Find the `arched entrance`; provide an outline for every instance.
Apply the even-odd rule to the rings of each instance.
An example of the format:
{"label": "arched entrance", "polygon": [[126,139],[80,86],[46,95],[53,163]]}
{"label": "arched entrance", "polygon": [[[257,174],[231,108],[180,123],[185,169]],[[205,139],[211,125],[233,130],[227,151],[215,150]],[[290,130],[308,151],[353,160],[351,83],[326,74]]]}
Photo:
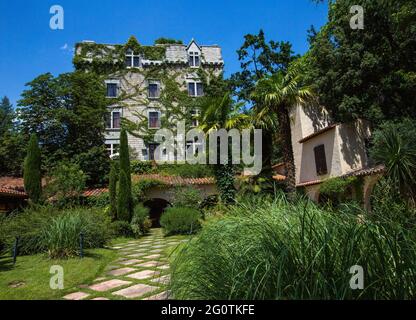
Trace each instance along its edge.
{"label": "arched entrance", "polygon": [[169,202],[163,199],[159,198],[155,198],[149,200],[144,203],[144,206],[150,209],[150,213],[149,213],[151,221],[152,221],[152,228],[160,228],[160,218],[163,213],[170,204]]}

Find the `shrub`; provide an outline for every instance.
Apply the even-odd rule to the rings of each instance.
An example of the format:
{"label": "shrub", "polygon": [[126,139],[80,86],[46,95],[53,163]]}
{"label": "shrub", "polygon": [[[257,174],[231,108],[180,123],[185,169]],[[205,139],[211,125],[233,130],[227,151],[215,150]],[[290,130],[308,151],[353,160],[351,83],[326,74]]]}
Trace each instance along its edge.
{"label": "shrub", "polygon": [[136,237],[143,235],[149,232],[150,229],[152,225],[152,223],[149,217],[149,209],[144,207],[142,204],[138,204],[134,209],[133,215],[131,223],[131,227]]}
{"label": "shrub", "polygon": [[113,232],[113,236],[118,237],[125,237],[127,238],[134,237],[134,233],[132,229],[132,227],[130,223],[126,221],[115,221],[111,224],[111,228]]}
{"label": "shrub", "polygon": [[[415,227],[405,228],[395,223],[371,221],[364,218],[358,219],[356,215],[364,212],[355,207],[355,215],[342,211],[336,214],[326,211],[307,201],[301,200],[291,204],[287,203],[284,197],[280,196],[277,200],[260,203],[241,203],[232,207],[227,215],[221,219],[216,219],[206,224],[200,234],[182,247],[175,257],[172,266],[171,290],[176,299],[213,299],[220,300],[235,299],[239,300],[266,299],[414,299],[416,295],[416,268],[414,263],[416,256]],[[348,270],[354,265],[361,265],[365,271],[365,285],[363,290],[351,290],[350,285],[351,275]]]}
{"label": "shrub", "polygon": [[167,164],[165,165],[161,165],[156,168],[158,172],[163,175],[176,176],[180,176],[186,178],[197,178],[210,177],[214,176],[212,168],[208,165],[194,164]]}
{"label": "shrub", "polygon": [[151,162],[147,161],[144,161],[134,160],[132,161],[131,162],[131,169],[132,173],[137,174],[148,174],[153,172],[153,167]]}
{"label": "shrub", "polygon": [[111,165],[109,181],[109,193],[110,215],[114,221],[117,217],[117,170],[116,166],[113,161]]}
{"label": "shrub", "polygon": [[109,198],[109,194],[107,191],[96,196],[94,196],[86,197],[83,203],[88,206],[90,207],[97,208],[106,208],[109,206],[110,202]]}
{"label": "shrub", "polygon": [[51,175],[51,180],[48,184],[47,188],[47,192],[49,197],[53,197],[57,202],[59,206],[65,206],[71,204],[79,203],[82,193],[85,189],[87,177],[78,164],[73,163],[69,162],[61,162],[52,170]]}
{"label": "shrub", "polygon": [[190,208],[172,207],[167,209],[165,213],[161,216],[160,223],[164,230],[166,235],[181,234],[191,234],[197,232],[201,228],[201,224],[199,220],[201,217],[200,211]]}
{"label": "shrub", "polygon": [[94,211],[87,212],[81,208],[77,210],[72,210],[54,218],[51,222],[43,227],[40,233],[40,242],[47,250],[50,258],[65,258],[75,256],[79,254],[80,246],[80,236],[82,232],[84,237],[83,248],[96,248],[103,247],[110,238],[109,225],[103,216]]}
{"label": "shrub", "polygon": [[175,207],[180,207],[193,208],[197,209],[199,208],[202,201],[202,197],[201,193],[198,189],[191,187],[178,187],[175,191],[173,203],[174,208]]}

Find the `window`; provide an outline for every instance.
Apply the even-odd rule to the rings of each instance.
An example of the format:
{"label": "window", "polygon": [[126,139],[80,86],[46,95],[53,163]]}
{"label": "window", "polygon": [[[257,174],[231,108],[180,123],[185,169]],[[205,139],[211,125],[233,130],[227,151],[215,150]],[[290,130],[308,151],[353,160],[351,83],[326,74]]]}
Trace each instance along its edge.
{"label": "window", "polygon": [[109,143],[107,144],[106,145],[107,153],[109,157],[116,155],[119,153],[119,143]]}
{"label": "window", "polygon": [[107,83],[107,97],[113,98],[117,97],[118,89],[118,84],[116,83]]}
{"label": "window", "polygon": [[140,56],[135,54],[132,50],[129,49],[126,54],[125,63],[125,64],[127,68],[131,68],[136,67],[134,68],[140,67]]}
{"label": "window", "polygon": [[203,84],[200,82],[188,82],[188,92],[189,96],[194,97],[199,97],[204,95],[203,88]]}
{"label": "window", "polygon": [[194,156],[197,156],[200,147],[203,146],[202,142],[199,141],[198,137],[195,137],[194,140],[187,141],[186,144],[186,151],[187,153],[188,149],[191,151]]}
{"label": "window", "polygon": [[108,112],[106,115],[106,129],[120,129],[121,127],[121,112],[118,110],[113,110],[115,111]]}
{"label": "window", "polygon": [[160,97],[160,82],[158,81],[149,81],[148,88],[148,97],[151,99],[156,99]]}
{"label": "window", "polygon": [[189,52],[188,58],[189,62],[189,66],[194,67],[199,67],[200,65],[200,56],[199,52]]}
{"label": "window", "polygon": [[149,128],[160,128],[161,124],[160,123],[160,113],[157,111],[152,111],[150,112],[149,113],[149,118],[148,116],[149,124]]}
{"label": "window", "polygon": [[327,166],[325,150],[325,146],[324,145],[320,145],[314,148],[315,159],[316,169],[317,175],[324,175],[328,173]]}
{"label": "window", "polygon": [[199,121],[200,111],[197,109],[193,109],[191,112],[191,127],[198,127],[199,125]]}

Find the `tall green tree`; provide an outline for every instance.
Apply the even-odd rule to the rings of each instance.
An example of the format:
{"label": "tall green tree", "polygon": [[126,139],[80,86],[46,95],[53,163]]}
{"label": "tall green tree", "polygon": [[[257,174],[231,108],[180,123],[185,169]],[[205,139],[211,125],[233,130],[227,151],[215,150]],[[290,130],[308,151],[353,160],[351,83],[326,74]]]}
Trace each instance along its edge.
{"label": "tall green tree", "polygon": [[112,163],[111,166],[109,180],[109,189],[110,209],[110,214],[113,220],[117,220],[117,171],[116,167],[114,163]]}
{"label": "tall green tree", "polygon": [[[316,86],[321,104],[330,110],[334,118],[338,121],[348,121],[359,118],[367,119],[376,127],[385,120],[407,117],[416,118],[416,101],[413,96],[416,91],[416,38],[415,34],[416,24],[416,8],[414,0],[338,0],[330,1],[328,17],[328,23],[322,27],[319,32],[312,30],[310,35],[311,47],[309,54],[309,62],[312,67],[310,78]],[[354,5],[361,5],[364,10],[364,29],[351,29],[350,21],[354,14],[350,14],[350,8]]]}
{"label": "tall green tree", "polygon": [[105,97],[105,89],[103,79],[92,72],[76,72],[63,74],[55,78],[49,73],[40,76],[27,84],[28,89],[23,92],[22,98],[19,102],[19,117],[23,134],[37,133],[43,149],[43,160],[45,169],[51,169],[59,162],[65,160],[75,161],[79,164],[82,170],[88,176],[87,185],[94,185],[103,184],[109,171],[109,162],[104,143],[104,135],[105,129],[104,118],[107,111],[108,102]]}
{"label": "tall green tree", "polygon": [[292,200],[296,192],[295,167],[291,135],[291,131],[289,113],[291,108],[296,105],[303,105],[314,98],[311,88],[302,84],[302,64],[300,59],[292,64],[286,72],[280,71],[270,76],[266,76],[259,81],[253,94],[253,98],[256,102],[255,112],[255,116],[263,120],[268,114],[273,113],[277,114],[279,125],[279,130],[280,140],[282,144],[283,157],[286,168],[286,190],[289,196]]}
{"label": "tall green tree", "polygon": [[[120,176],[119,179],[119,189],[118,196],[119,200],[118,213],[120,216],[120,209],[123,210],[125,209],[119,206],[123,203],[126,207],[129,216],[131,215],[133,208],[132,192],[131,183],[131,172],[129,150],[127,132],[123,127],[120,136],[120,143],[119,162],[120,166],[119,171]],[[120,203],[120,198],[127,199],[126,202],[122,201]],[[126,181],[122,183],[122,177],[124,180],[124,175]],[[123,216],[124,214],[124,210],[121,214]]]}
{"label": "tall green tree", "polygon": [[124,170],[120,168],[119,187],[119,188],[117,200],[117,216],[118,220],[130,222],[131,220],[131,212],[130,208],[131,204],[131,193],[129,188],[129,184],[127,176]]}
{"label": "tall green tree", "polygon": [[17,127],[14,122],[15,114],[13,107],[9,100],[6,96],[1,99],[0,104],[0,176],[5,176],[9,175],[16,176],[21,176],[22,172],[23,164],[26,153],[26,149],[27,139],[19,132]]}
{"label": "tall green tree", "polygon": [[27,154],[24,165],[24,185],[30,201],[34,204],[40,203],[41,199],[42,192],[41,177],[41,154],[38,139],[36,134],[32,134],[29,142]]}
{"label": "tall green tree", "polygon": [[[258,34],[249,34],[245,35],[243,44],[237,52],[240,63],[241,70],[230,77],[230,86],[237,96],[239,100],[247,102],[251,105],[255,105],[255,101],[253,101],[253,93],[256,87],[256,83],[265,76],[269,76],[279,71],[286,71],[290,63],[299,57],[293,54],[291,43],[282,41],[278,42],[274,41],[267,41],[263,30],[260,30]],[[282,155],[278,146],[275,142],[280,139],[276,134],[278,126],[278,120],[275,114],[269,114],[267,119],[261,119],[257,118],[254,122],[257,128],[262,129],[262,136],[263,162],[261,175],[267,180],[271,181],[272,175],[272,160],[281,161]]]}
{"label": "tall green tree", "polygon": [[[243,103],[235,103],[232,98],[230,93],[226,92],[223,96],[209,96],[201,99],[200,109],[201,113],[200,123],[201,121],[200,127],[204,132],[209,133],[213,130],[241,128],[249,127],[249,116],[242,112]],[[220,195],[221,201],[225,203],[232,203],[235,199],[236,191],[234,181],[236,172],[230,156],[231,154],[230,149],[228,152],[228,164],[221,164],[220,159],[219,144],[217,147],[217,163],[214,167],[214,173],[216,178],[216,182]]]}

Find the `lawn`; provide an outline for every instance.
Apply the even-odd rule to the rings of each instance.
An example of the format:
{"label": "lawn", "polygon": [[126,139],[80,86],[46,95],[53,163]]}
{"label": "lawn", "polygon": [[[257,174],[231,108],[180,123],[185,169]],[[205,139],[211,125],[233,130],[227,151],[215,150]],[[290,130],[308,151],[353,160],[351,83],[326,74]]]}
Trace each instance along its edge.
{"label": "lawn", "polygon": [[[0,300],[47,300],[60,299],[68,293],[73,292],[76,287],[86,283],[90,283],[103,272],[104,268],[116,257],[116,252],[108,249],[92,249],[86,251],[84,259],[75,258],[60,260],[49,260],[45,254],[18,257],[16,265],[12,266],[12,259],[8,257],[0,258]],[[63,266],[64,272],[64,290],[52,290],[49,285],[50,280],[53,274],[50,274],[50,268],[55,265]]]}

